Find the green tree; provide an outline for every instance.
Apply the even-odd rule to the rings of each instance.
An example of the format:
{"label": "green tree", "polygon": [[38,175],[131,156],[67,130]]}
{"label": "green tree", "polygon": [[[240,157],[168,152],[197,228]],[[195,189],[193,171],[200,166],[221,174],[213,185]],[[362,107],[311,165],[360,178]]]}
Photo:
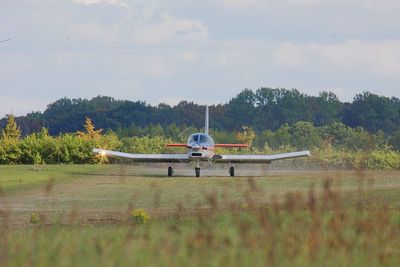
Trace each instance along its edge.
{"label": "green tree", "polygon": [[340,120],[340,114],[343,108],[343,105],[338,98],[333,92],[320,92],[318,97],[308,97],[306,102],[309,102],[312,109],[313,119],[313,123],[317,126],[321,126],[329,124]]}
{"label": "green tree", "polygon": [[16,140],[20,139],[21,133],[20,129],[17,125],[15,121],[15,117],[13,115],[9,115],[7,121],[7,123],[5,127],[2,131],[1,134],[1,139]]}
{"label": "green tree", "polygon": [[242,125],[246,125],[253,126],[254,122],[254,116],[256,113],[256,98],[254,92],[248,89],[246,89],[241,92],[235,97],[231,99],[227,105],[227,113],[229,122],[231,129],[238,129],[242,127]]}
{"label": "green tree", "polygon": [[389,145],[391,145],[395,150],[400,151],[400,130],[398,130],[392,134],[389,139]]}
{"label": "green tree", "polygon": [[362,94],[358,94],[354,99],[353,103],[347,106],[344,117],[344,123],[354,128],[357,127],[361,127],[370,132],[375,132],[382,130],[386,133],[391,133],[398,129],[400,124],[400,100],[396,98],[390,98],[376,95],[369,92],[365,92]]}
{"label": "green tree", "polygon": [[246,126],[242,126],[243,131],[236,134],[236,137],[239,142],[244,144],[248,144],[251,147],[255,138],[256,138],[256,135],[254,131],[251,127]]}
{"label": "green tree", "polygon": [[318,147],[322,144],[322,140],[317,130],[313,125],[312,123],[308,122],[299,121],[292,126],[290,130],[291,136],[291,144],[295,147],[299,149],[310,149],[314,147]]}

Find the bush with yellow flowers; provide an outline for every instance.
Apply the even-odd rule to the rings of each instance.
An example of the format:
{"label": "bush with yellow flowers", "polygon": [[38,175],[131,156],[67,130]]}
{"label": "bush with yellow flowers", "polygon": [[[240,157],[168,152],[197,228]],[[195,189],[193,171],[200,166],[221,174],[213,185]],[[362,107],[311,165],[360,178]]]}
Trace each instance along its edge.
{"label": "bush with yellow flowers", "polygon": [[40,223],[40,219],[38,214],[36,212],[32,212],[30,218],[29,223],[32,224],[38,224]]}
{"label": "bush with yellow flowers", "polygon": [[140,208],[141,209],[136,209],[131,211],[130,214],[130,219],[136,224],[143,224],[147,223],[150,219],[150,216],[144,209]]}

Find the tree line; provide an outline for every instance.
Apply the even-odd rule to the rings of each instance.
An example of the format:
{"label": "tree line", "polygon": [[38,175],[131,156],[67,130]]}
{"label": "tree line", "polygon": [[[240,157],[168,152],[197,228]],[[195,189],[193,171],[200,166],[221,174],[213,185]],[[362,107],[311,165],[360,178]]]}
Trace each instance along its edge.
{"label": "tree line", "polygon": [[[226,103],[210,106],[210,127],[222,131],[231,132],[240,130],[243,125],[250,127],[258,133],[268,130],[275,131],[284,125],[293,126],[299,121],[308,122],[317,127],[337,123],[341,123],[345,126],[353,128],[359,127],[371,133],[377,133],[381,131],[388,137],[400,134],[400,102],[399,98],[381,96],[367,92],[356,95],[352,102],[341,102],[333,92],[322,92],[317,96],[310,96],[295,89],[290,90],[278,88],[261,88],[254,91],[245,89]],[[204,106],[192,102],[182,101],[174,107],[163,103],[153,106],[141,101],[117,100],[113,98],[104,96],[98,96],[91,99],[74,99],[62,98],[50,104],[44,112],[35,112],[15,118],[24,136],[39,131],[44,127],[48,129],[49,134],[55,136],[62,133],[72,133],[83,129],[82,123],[86,117],[90,117],[98,128],[128,133],[125,129],[144,128],[151,126],[188,128],[192,127],[200,129],[204,123]],[[0,128],[5,127],[8,117],[4,117],[0,122]]]}
{"label": "tree line", "polygon": [[[267,130],[257,134],[251,127],[243,126],[241,130],[229,132],[212,129],[211,134],[217,143],[233,142],[246,143],[252,146],[248,149],[218,149],[215,153],[241,153],[264,154],[284,152],[305,149],[310,149],[313,157],[309,159],[296,161],[305,166],[314,166],[332,168],[394,169],[400,168],[400,135],[396,137],[386,138],[383,132],[370,133],[361,128],[351,128],[340,122],[334,122],[328,125],[317,127],[308,122],[299,121],[292,125],[284,124],[275,131]],[[51,136],[46,128],[42,128],[40,131],[23,136],[13,116],[9,116],[6,125],[0,134],[0,164],[80,164],[108,162],[108,160],[92,153],[94,147],[133,153],[166,153],[185,152],[166,147],[166,143],[177,142],[185,142],[188,134],[199,130],[193,127],[185,128],[172,125],[165,128],[158,126],[136,127],[115,132],[110,130],[106,132],[96,129],[90,118],[86,118],[83,126],[84,130],[71,133],[65,133],[55,136]]]}

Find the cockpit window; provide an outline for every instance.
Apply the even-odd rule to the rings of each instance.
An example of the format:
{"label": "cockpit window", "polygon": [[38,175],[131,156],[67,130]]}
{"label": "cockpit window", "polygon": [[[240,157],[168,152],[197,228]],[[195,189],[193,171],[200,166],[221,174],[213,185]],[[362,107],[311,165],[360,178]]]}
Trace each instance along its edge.
{"label": "cockpit window", "polygon": [[189,143],[194,142],[198,142],[199,136],[199,134],[195,134],[191,136],[189,140]]}
{"label": "cockpit window", "polygon": [[205,144],[205,143],[213,145],[213,140],[209,136],[205,134],[197,133],[198,134],[194,134],[189,137],[188,143],[201,143]]}
{"label": "cockpit window", "polygon": [[200,143],[204,143],[207,142],[207,136],[205,135],[199,135],[199,141]]}

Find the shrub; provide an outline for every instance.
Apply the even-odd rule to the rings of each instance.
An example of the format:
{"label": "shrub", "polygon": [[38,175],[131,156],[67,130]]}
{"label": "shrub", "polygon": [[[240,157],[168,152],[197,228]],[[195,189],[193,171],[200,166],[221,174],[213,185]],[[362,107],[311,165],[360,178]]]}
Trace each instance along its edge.
{"label": "shrub", "polygon": [[30,218],[29,223],[32,224],[38,224],[40,223],[40,219],[37,213],[36,212],[32,212]]}
{"label": "shrub", "polygon": [[148,222],[150,218],[150,215],[143,209],[135,209],[130,212],[130,219],[136,224],[144,224]]}
{"label": "shrub", "polygon": [[367,168],[370,169],[393,169],[400,168],[400,159],[399,154],[393,151],[387,150],[384,150],[380,151],[373,151],[368,157],[366,161]]}

